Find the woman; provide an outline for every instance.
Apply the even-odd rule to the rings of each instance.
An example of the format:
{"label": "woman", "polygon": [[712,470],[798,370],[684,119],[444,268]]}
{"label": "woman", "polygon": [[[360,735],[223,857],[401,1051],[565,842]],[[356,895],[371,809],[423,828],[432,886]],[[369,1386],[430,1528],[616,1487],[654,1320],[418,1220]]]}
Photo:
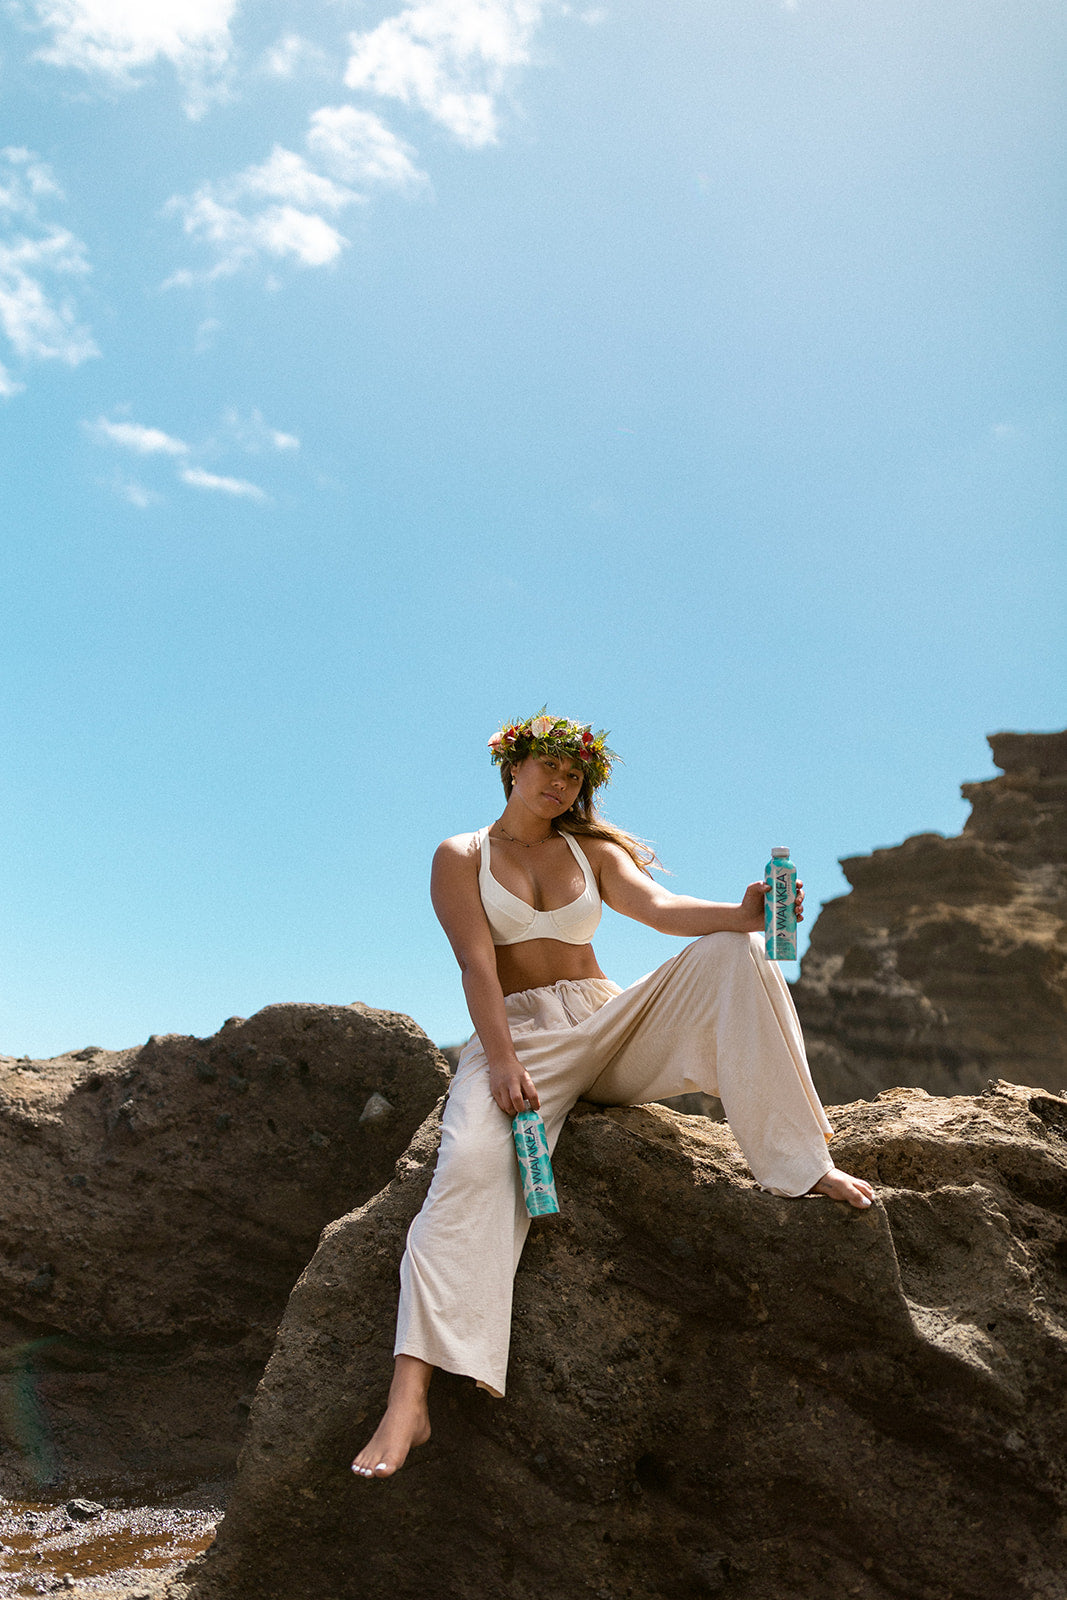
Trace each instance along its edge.
{"label": "woman", "polygon": [[[461,1054],[445,1110],[437,1167],[425,1204],[411,1227],[403,1260],[394,1371],[386,1414],[352,1467],[362,1477],[389,1477],[430,1433],[426,1394],[435,1367],[470,1376],[496,1396],[504,1395],[513,1278],[528,1227],[511,1132],[511,1118],[528,1104],[542,1113],[551,1146],[579,1096],[603,1104],[634,1104],[701,1089],[720,1096],[732,1129],[760,1186],[790,1197],[815,1192],[864,1208],[872,1203],[871,1186],[834,1168],[825,1148],[831,1131],[810,1080],[797,1016],[778,968],[763,955],[763,885],[751,883],[739,904],[718,904],[672,893],[649,877],[653,852],[597,815],[592,796],[609,776],[614,754],[590,727],[543,714],[499,730],[488,742],[503,779],[507,805],[492,826],[446,840],[435,853],[431,886],[433,904],[458,960],[475,1033]],[[590,943],[603,903],[660,931],[695,941],[624,992],[604,977]]]}

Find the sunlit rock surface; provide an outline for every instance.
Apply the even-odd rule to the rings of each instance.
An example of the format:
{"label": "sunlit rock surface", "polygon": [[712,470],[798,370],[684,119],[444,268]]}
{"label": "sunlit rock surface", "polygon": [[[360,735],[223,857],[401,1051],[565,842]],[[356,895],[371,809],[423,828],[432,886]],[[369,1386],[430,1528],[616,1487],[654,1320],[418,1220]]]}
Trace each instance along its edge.
{"label": "sunlit rock surface", "polygon": [[1059,1600],[1067,1590],[1067,1101],[1004,1084],[984,1096],[938,1099],[911,1088],[835,1111],[837,1161],[878,1185],[878,1205],[864,1213],[816,1196],[789,1202],[756,1189],[725,1126],[658,1107],[601,1110],[579,1105],[562,1134],[555,1161],[563,1214],[557,1225],[535,1225],[518,1274],[508,1399],[495,1402],[467,1380],[437,1373],[430,1393],[435,1435],[389,1483],[356,1480],[348,1465],[381,1413],[389,1383],[397,1267],[406,1229],[428,1186],[438,1122],[428,1118],[385,1192],[331,1225],[293,1292],[252,1411],[250,1431],[217,1545],[190,1573],[195,1600],[527,1600],[654,1600],[721,1594],[740,1600],[814,1600],[842,1594],[872,1600]]}
{"label": "sunlit rock surface", "polygon": [[841,861],[853,892],[826,904],[818,915],[793,993],[804,1028],[813,1075],[823,1099],[834,1103],[871,1096],[892,1085],[913,1084],[939,1094],[974,1092],[998,1076],[1060,1092],[1067,1087],[1067,732],[1048,734],[999,733],[989,740],[1001,777],[961,786],[973,809],[960,837],[920,834],[898,846]]}

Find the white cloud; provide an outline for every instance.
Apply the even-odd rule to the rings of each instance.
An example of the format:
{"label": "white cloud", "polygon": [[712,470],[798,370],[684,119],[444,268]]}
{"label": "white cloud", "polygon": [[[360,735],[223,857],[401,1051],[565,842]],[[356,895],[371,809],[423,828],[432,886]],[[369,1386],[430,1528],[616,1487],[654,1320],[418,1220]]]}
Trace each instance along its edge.
{"label": "white cloud", "polygon": [[[277,145],[267,160],[217,184],[206,183],[190,197],[173,196],[166,210],[182,215],[185,234],[213,247],[219,260],[205,276],[209,279],[234,272],[264,256],[294,260],[305,266],[323,266],[334,262],[348,241],[320,212],[334,213],[363,200],[356,192],[313,170],[302,156]],[[167,286],[197,282],[197,275],[183,270],[170,277]]]}
{"label": "white cloud", "polygon": [[117,83],[135,83],[137,71],[162,60],[171,63],[186,84],[189,97],[187,109],[196,116],[219,91],[219,80],[231,53],[230,25],[238,0],[27,0],[27,8],[39,26],[51,33],[51,43],[38,52],[40,58],[54,65],[102,75]]}
{"label": "white cloud", "polygon": [[188,486],[225,493],[231,496],[248,498],[261,502],[267,501],[268,497],[263,490],[256,485],[244,480],[226,476],[221,476],[196,467],[186,467],[181,469],[179,476]]}
{"label": "white cloud", "polygon": [[296,436],[274,428],[266,423],[261,412],[256,408],[248,418],[244,418],[235,410],[231,409],[225,413],[223,420],[227,434],[249,453],[260,454],[267,450],[282,452],[300,451],[302,441]]}
{"label": "white cloud", "polygon": [[[84,245],[68,230],[41,219],[40,202],[62,200],[62,193],[49,168],[23,147],[8,147],[0,151],[0,289],[0,326],[16,354],[24,361],[55,359],[73,366],[100,353],[89,331],[81,322],[73,299],[51,285],[51,278],[83,278],[89,271]],[[23,386],[5,370],[0,392],[8,397]]]}
{"label": "white cloud", "polygon": [[530,61],[530,44],[546,8],[546,0],[426,0],[382,21],[375,29],[351,35],[352,51],[345,74],[346,85],[419,106],[467,146],[478,147],[493,143],[498,137],[497,100],[504,90],[510,74]]}
{"label": "white cloud", "polygon": [[37,159],[31,151],[23,147],[9,146],[0,150],[0,159],[5,163],[6,171],[0,174],[0,208],[14,215],[36,216],[37,199],[44,196],[62,199],[63,195],[49,167]]}
{"label": "white cloud", "polygon": [[[310,115],[303,154],[276,144],[268,159],[227,179],[206,182],[191,195],[172,197],[167,209],[182,217],[186,235],[211,248],[216,262],[204,273],[182,268],[168,279],[166,287],[204,282],[271,258],[312,266],[332,265],[349,242],[335,221],[344,210],[366,199],[363,188],[413,191],[429,182],[416,165],[413,150],[373,112],[354,105],[323,106]],[[350,35],[351,53],[344,78],[348,86],[419,106],[471,149],[494,143],[498,136],[498,102],[516,71],[530,63],[533,37],[548,8],[570,15],[566,0],[427,0],[404,8],[372,29]],[[284,76],[304,52],[301,37],[291,33],[278,42],[271,70]]]}
{"label": "white cloud", "polygon": [[[216,431],[192,444],[161,429],[130,420],[117,420],[104,416],[81,423],[86,435],[101,448],[116,447],[141,457],[167,463],[169,471],[188,487],[266,503],[271,499],[261,487],[242,478],[219,474],[198,463],[213,462],[236,447],[248,454],[263,456],[270,453],[293,454],[301,449],[299,437],[269,425],[258,408],[245,417],[232,408],[224,414]],[[137,480],[116,474],[106,485],[122,498],[141,509],[160,502],[161,494]]]}
{"label": "white cloud", "polygon": [[197,327],[194,344],[194,353],[199,354],[205,354],[213,348],[215,337],[222,325],[220,320],[216,318],[205,318]]}
{"label": "white cloud", "polygon": [[11,398],[22,391],[26,387],[11,375],[9,371],[0,362],[0,398]]}
{"label": "white cloud", "polygon": [[183,213],[185,234],[213,246],[219,255],[215,266],[202,276],[182,269],[168,279],[163,287],[184,286],[233,273],[264,255],[280,259],[289,257],[308,267],[332,264],[347,242],[341,233],[322,218],[290,206],[272,206],[250,217],[233,206],[220,205],[207,186],[188,200],[176,196],[169,208]]}
{"label": "white cloud", "polygon": [[412,189],[428,181],[411,160],[413,152],[375,114],[351,106],[323,107],[311,115],[305,142],[311,159],[277,144],[266,160],[224,180],[204,184],[191,196],[173,196],[165,209],[182,216],[185,234],[212,248],[217,258],[214,266],[202,275],[184,269],[172,275],[165,286],[183,286],[231,274],[264,258],[289,259],[308,267],[331,265],[349,242],[331,219],[352,206],[365,203],[366,196],[350,185],[354,182],[399,190]]}
{"label": "white cloud", "polygon": [[100,353],[90,333],[78,320],[77,310],[69,297],[57,298],[46,290],[41,279],[49,274],[80,275],[89,271],[82,243],[66,230],[53,227],[38,239],[18,238],[10,244],[0,244],[0,324],[16,353],[25,360],[59,359],[72,367]]}
{"label": "white cloud", "polygon": [[284,201],[300,207],[320,208],[334,212],[342,209],[360,199],[351,189],[315,172],[301,156],[276,144],[268,160],[258,166],[250,167],[233,179],[219,186],[218,192],[223,199],[236,200],[247,198]]}
{"label": "white cloud", "polygon": [[127,480],[117,479],[114,484],[115,492],[130,504],[139,509],[145,509],[162,502],[162,496],[157,492],[146,487],[135,480]]}
{"label": "white cloud", "polygon": [[290,33],[279,38],[263,57],[262,68],[268,75],[283,79],[290,79],[302,70],[323,71],[327,65],[327,58],[322,50],[306,38],[294,33]]}
{"label": "white cloud", "polygon": [[363,182],[399,189],[409,188],[426,182],[426,175],[418,170],[411,159],[414,152],[387,127],[374,113],[346,105],[322,108],[312,114],[306,142],[309,150],[326,170],[348,183]]}
{"label": "white cloud", "polygon": [[100,416],[95,423],[85,425],[87,430],[97,442],[114,444],[142,455],[161,454],[171,456],[181,456],[189,453],[189,447],[185,442],[158,429],[131,422],[114,422]]}

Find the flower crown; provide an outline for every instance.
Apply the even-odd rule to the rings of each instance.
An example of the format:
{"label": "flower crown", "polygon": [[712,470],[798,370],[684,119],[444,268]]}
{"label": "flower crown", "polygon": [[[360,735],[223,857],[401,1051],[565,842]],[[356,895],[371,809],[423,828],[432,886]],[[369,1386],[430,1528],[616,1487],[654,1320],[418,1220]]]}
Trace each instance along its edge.
{"label": "flower crown", "polygon": [[606,744],[606,730],[593,733],[590,725],[551,716],[542,708],[541,712],[523,722],[506,724],[488,740],[492,761],[501,766],[517,764],[530,755],[540,758],[550,755],[567,757],[581,764],[590,786],[594,790],[610,778],[612,763],[620,758]]}

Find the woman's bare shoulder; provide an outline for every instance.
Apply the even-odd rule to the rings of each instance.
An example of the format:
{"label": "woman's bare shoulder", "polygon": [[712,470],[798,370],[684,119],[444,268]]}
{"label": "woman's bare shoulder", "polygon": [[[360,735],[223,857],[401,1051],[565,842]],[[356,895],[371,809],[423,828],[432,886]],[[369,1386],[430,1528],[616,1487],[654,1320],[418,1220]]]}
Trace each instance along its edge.
{"label": "woman's bare shoulder", "polygon": [[572,835],[590,861],[596,863],[620,860],[627,857],[627,853],[620,845],[610,840],[577,833]]}
{"label": "woman's bare shoulder", "polygon": [[598,877],[602,870],[622,867],[631,860],[627,852],[618,844],[610,840],[577,834],[573,835]]}
{"label": "woman's bare shoulder", "polygon": [[434,859],[441,862],[459,862],[471,859],[480,853],[480,830],[470,833],[461,833],[446,839],[437,847]]}
{"label": "woman's bare shoulder", "polygon": [[653,882],[648,872],[637,864],[628,850],[621,844],[609,839],[597,838],[576,835],[604,894],[624,882],[632,884],[640,883],[643,889]]}

